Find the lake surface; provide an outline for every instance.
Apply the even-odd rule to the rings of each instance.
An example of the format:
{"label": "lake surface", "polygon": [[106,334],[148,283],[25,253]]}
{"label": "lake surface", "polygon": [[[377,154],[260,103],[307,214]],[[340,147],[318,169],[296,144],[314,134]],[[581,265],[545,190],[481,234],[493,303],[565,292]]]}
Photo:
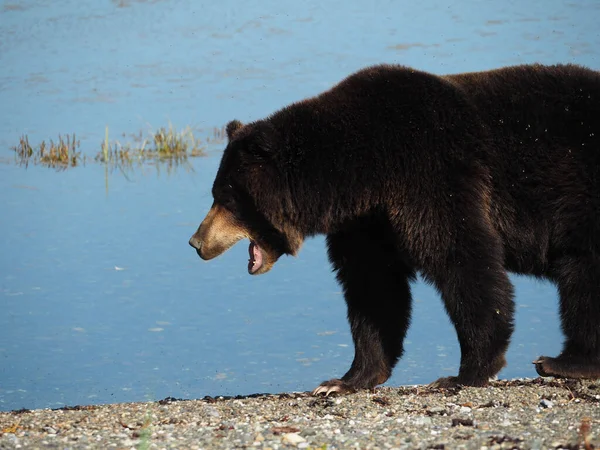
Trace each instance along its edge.
{"label": "lake surface", "polygon": [[[320,92],[361,67],[380,62],[399,63],[440,74],[493,68],[511,64],[572,62],[598,69],[600,1],[516,1],[490,2],[470,0],[453,2],[359,1],[251,2],[141,1],[0,1],[0,291],[0,410],[160,399],[169,396],[185,398],[313,389],[323,380],[342,375],[350,365],[354,351],[345,317],[345,305],[326,258],[323,238],[308,239],[297,258],[283,257],[269,274],[253,278],[246,273],[247,245],[242,243],[209,264],[201,261],[187,243],[212,202],[210,190],[223,146],[211,145],[208,157],[193,159],[193,171],[181,169],[169,174],[150,166],[124,177],[118,170],[106,177],[103,166],[92,163],[62,171],[31,165],[26,169],[14,163],[11,149],[25,133],[33,143],[76,132],[83,152],[93,159],[108,128],[114,137],[173,124],[210,129],[235,118],[244,121],[256,120],[291,102]],[[415,311],[404,354],[389,385],[424,383],[457,372],[460,354],[457,341],[435,289],[419,281],[414,287]],[[562,340],[557,315],[557,294],[552,284],[514,276],[517,306],[516,330],[501,377],[536,376],[531,362],[538,354],[558,354]]]}

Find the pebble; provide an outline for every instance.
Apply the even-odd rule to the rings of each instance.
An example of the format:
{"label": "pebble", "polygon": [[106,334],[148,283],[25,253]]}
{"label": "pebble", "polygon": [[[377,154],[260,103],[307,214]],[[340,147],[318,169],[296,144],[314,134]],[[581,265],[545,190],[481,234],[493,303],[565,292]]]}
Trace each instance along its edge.
{"label": "pebble", "polygon": [[445,407],[437,406],[435,407],[431,407],[428,411],[432,414],[444,414],[446,411]]}
{"label": "pebble", "polygon": [[342,397],[316,398],[307,393],[257,396],[235,399],[214,397],[208,400],[171,401],[165,404],[149,402],[94,406],[59,410],[0,412],[0,449],[27,448],[67,448],[75,450],[91,448],[139,448],[143,445],[148,448],[215,449],[222,448],[258,448],[276,450],[286,448],[325,448],[332,450],[351,448],[372,449],[425,449],[429,448],[476,449],[510,449],[578,448],[583,423],[590,448],[600,448],[600,402],[597,389],[589,387],[592,383],[547,379],[494,381],[490,387],[436,390],[421,386],[377,389],[375,393],[364,391]]}
{"label": "pebble", "polygon": [[220,417],[220,413],[219,412],[215,407],[211,406],[205,406],[204,409],[206,413],[210,416],[215,417]]}
{"label": "pebble", "polygon": [[413,420],[413,424],[419,426],[432,424],[432,419],[429,417],[418,417]]}
{"label": "pebble", "polygon": [[294,445],[301,444],[299,443],[305,442],[305,439],[296,433],[287,433],[283,435],[283,439],[281,440],[285,443],[288,443]]}

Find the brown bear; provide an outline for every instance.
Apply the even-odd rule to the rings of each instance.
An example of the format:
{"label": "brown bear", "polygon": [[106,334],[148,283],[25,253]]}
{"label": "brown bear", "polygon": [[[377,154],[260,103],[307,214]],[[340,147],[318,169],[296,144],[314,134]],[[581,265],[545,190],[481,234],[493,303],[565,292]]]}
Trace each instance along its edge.
{"label": "brown bear", "polygon": [[235,120],[227,126],[228,141],[212,190],[214,204],[190,242],[202,259],[213,259],[244,237],[250,239],[248,271],[252,274],[266,273],[282,254],[296,255],[305,237],[325,233],[329,256],[344,292],[355,350],[353,364],[343,377],[322,383],[313,393],[348,392],[385,383],[403,352],[403,342],[411,317],[411,283],[418,272],[438,289],[457,333],[462,355],[458,376],[438,379],[433,385],[444,388],[457,385],[484,386],[505,364],[505,354],[513,328],[513,289],[506,271],[549,279],[559,287],[561,325],[566,338],[562,352],[556,357],[540,357],[534,362],[539,375],[578,378],[600,378],[600,72],[573,65],[524,65],[483,72],[439,76],[396,65],[380,65],[359,71],[322,94],[285,107],[267,118],[244,125]]}

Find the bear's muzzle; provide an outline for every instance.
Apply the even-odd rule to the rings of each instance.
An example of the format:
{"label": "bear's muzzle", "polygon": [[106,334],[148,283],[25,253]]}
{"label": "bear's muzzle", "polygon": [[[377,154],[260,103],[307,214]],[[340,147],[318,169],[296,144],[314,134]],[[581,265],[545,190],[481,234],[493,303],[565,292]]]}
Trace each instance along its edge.
{"label": "bear's muzzle", "polygon": [[210,260],[220,255],[240,240],[248,237],[248,232],[246,228],[239,225],[233,214],[223,207],[217,204],[213,203],[212,207],[194,235],[190,238],[189,243],[203,260]]}

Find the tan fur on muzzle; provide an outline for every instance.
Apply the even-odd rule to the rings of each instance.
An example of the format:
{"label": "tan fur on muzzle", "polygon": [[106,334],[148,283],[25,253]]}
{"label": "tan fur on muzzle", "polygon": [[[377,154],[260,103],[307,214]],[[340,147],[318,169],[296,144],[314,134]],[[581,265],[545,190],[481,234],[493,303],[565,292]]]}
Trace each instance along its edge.
{"label": "tan fur on muzzle", "polygon": [[237,242],[244,238],[249,238],[248,230],[239,224],[235,218],[228,210],[221,206],[213,203],[213,205],[205,218],[200,225],[198,229],[189,242],[192,247],[196,248],[200,257],[205,260],[209,260],[218,256],[227,250]]}

